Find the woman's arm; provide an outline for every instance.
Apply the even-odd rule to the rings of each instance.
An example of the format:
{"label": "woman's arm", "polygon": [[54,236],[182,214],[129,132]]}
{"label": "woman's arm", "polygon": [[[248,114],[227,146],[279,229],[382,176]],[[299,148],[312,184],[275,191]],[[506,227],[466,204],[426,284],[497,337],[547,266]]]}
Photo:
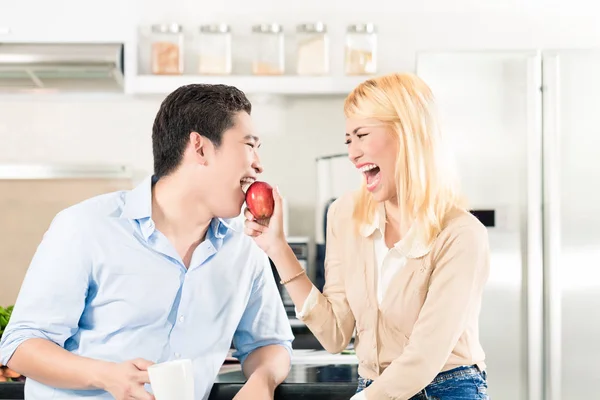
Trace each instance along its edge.
{"label": "woman's arm", "polygon": [[248,210],[246,210],[246,233],[254,238],[257,244],[265,251],[276,267],[281,278],[284,282],[290,280],[285,286],[297,310],[301,310],[299,317],[306,324],[326,350],[332,353],[339,353],[347,346],[351,339],[355,324],[355,320],[346,298],[343,274],[340,257],[342,246],[336,232],[336,213],[338,201],[333,202],[329,208],[327,219],[327,242],[325,268],[325,285],[323,293],[319,292],[306,275],[286,240],[282,230],[283,220],[281,209],[282,201],[278,192],[274,189],[273,194],[275,202],[274,212],[267,227],[259,224]]}
{"label": "woman's arm", "polygon": [[[345,349],[350,342],[355,325],[355,319],[347,300],[346,295],[340,253],[342,246],[336,232],[336,218],[337,202],[333,202],[329,208],[327,219],[327,240],[325,262],[325,285],[321,294],[308,277],[304,274],[288,283],[286,287],[290,296],[299,312],[298,317],[306,324],[326,350],[331,353],[338,353]],[[293,271],[299,271],[301,267],[291,249],[287,244],[282,256],[274,254],[272,259],[277,268],[282,279],[294,276]]]}
{"label": "woman's arm", "polygon": [[483,290],[489,274],[489,248],[486,228],[481,225],[470,225],[453,228],[453,232],[442,246],[434,262],[432,274],[426,300],[421,310],[410,337],[410,341],[400,357],[393,361],[386,369],[364,392],[367,399],[407,399],[414,395],[431,383],[435,377],[440,372],[465,329],[469,320],[477,319]]}

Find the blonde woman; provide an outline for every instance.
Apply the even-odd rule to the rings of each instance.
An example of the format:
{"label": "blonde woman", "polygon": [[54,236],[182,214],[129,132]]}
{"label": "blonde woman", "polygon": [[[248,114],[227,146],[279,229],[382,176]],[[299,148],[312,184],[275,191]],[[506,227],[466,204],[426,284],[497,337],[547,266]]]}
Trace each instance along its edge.
{"label": "blonde woman", "polygon": [[350,160],[364,177],[363,189],[337,199],[329,208],[326,240],[325,285],[322,293],[312,284],[286,242],[282,231],[281,196],[275,191],[276,209],[267,227],[257,223],[247,210],[246,231],[272,259],[295,305],[299,318],[304,321],[327,351],[337,353],[346,348],[356,330],[355,348],[359,363],[359,384],[354,399],[488,399],[485,356],[479,340],[478,323],[483,291],[489,272],[489,248],[486,228],[467,211],[437,127],[432,92],[422,80],[411,74],[393,74],[368,80],[358,86],[346,99],[344,109],[347,120],[345,138]]}

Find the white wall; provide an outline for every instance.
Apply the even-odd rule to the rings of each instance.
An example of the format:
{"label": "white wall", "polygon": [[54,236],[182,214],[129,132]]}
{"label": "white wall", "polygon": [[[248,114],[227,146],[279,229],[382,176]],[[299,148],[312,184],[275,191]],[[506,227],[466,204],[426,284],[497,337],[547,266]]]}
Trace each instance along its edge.
{"label": "white wall", "polygon": [[[600,44],[600,26],[597,22],[598,7],[591,1],[558,2],[529,1],[527,6],[520,6],[518,1],[465,0],[417,2],[372,0],[368,3],[356,0],[303,0],[301,9],[291,9],[301,3],[285,3],[262,0],[234,0],[219,2],[176,0],[168,2],[154,0],[139,2],[137,7],[127,6],[137,12],[129,17],[136,23],[149,24],[158,21],[178,21],[193,31],[200,23],[220,21],[229,22],[236,32],[248,32],[253,23],[268,21],[281,22],[288,29],[297,23],[321,19],[329,25],[333,48],[341,54],[344,27],[351,22],[373,21],[379,29],[381,71],[414,70],[415,51],[437,49],[491,49],[553,47],[593,47]],[[0,162],[121,163],[131,164],[140,176],[150,173],[152,167],[150,138],[152,122],[160,102],[159,98],[136,98],[121,96],[92,96],[78,97],[70,95],[61,97],[4,96],[0,98]],[[279,185],[290,205],[290,234],[314,236],[315,163],[315,156],[344,151],[343,132],[342,97],[285,99],[282,103],[265,105],[256,99],[255,106],[259,128],[263,128],[263,159],[266,170],[265,178]],[[338,74],[341,69],[341,57],[332,59],[333,74]],[[1,7],[10,7],[9,1],[1,1]]]}

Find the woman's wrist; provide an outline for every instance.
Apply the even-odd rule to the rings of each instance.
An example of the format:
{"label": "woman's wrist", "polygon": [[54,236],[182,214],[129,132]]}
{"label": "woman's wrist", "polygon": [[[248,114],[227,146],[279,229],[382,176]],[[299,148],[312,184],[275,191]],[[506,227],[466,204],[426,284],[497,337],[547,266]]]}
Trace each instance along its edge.
{"label": "woman's wrist", "polygon": [[278,263],[284,262],[285,259],[289,257],[290,252],[293,256],[293,252],[285,239],[282,239],[272,245],[269,249],[268,255],[275,265],[278,266]]}
{"label": "woman's wrist", "polygon": [[274,264],[282,281],[287,281],[295,278],[304,271],[304,270],[298,261],[292,249],[286,241],[282,241],[273,247],[269,253],[269,257]]}

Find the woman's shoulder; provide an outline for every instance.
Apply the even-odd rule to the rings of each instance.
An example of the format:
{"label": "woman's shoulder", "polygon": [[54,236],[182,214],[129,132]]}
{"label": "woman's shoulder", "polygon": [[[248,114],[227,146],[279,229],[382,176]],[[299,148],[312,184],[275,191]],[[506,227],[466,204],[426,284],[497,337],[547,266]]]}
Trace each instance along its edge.
{"label": "woman's shoulder", "polygon": [[337,220],[352,219],[352,217],[356,196],[357,194],[354,192],[347,192],[342,195],[334,200],[329,207],[329,214]]}
{"label": "woman's shoulder", "polygon": [[471,247],[481,245],[487,245],[488,237],[488,232],[486,227],[472,214],[469,211],[461,209],[452,209],[446,216],[444,223],[436,241],[441,246],[451,244]]}
{"label": "woman's shoulder", "polygon": [[348,192],[338,197],[329,205],[327,213],[327,223],[333,231],[336,231],[336,234],[344,236],[348,235],[350,237],[354,236],[354,218],[353,220],[354,207],[356,200],[356,193]]}

